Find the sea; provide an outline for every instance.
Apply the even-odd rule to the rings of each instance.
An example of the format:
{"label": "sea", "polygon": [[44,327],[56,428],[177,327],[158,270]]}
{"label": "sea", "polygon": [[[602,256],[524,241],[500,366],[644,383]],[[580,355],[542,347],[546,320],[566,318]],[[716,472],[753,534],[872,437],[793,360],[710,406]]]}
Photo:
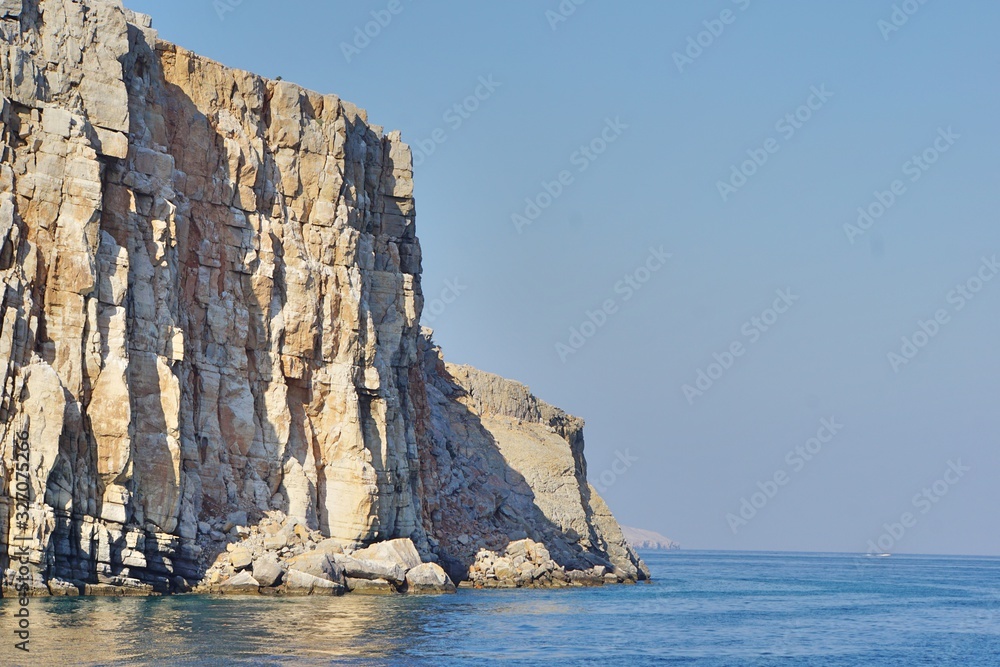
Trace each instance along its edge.
{"label": "sea", "polygon": [[285,599],[273,598],[175,596],[159,598],[97,599],[31,599],[28,653],[15,649],[17,600],[0,601],[0,666],[331,665],[636,665],[831,667],[1000,666],[1000,558],[901,556],[874,558],[853,555],[676,551],[642,553],[655,578],[651,584],[553,590],[459,591],[456,595]]}

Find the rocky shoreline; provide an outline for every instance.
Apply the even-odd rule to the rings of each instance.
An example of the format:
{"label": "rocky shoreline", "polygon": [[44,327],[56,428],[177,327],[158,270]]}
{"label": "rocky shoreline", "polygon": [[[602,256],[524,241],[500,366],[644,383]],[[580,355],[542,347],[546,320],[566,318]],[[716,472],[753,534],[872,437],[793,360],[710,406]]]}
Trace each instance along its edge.
{"label": "rocky shoreline", "polygon": [[492,589],[527,588],[561,588],[577,586],[599,586],[607,584],[635,583],[634,579],[612,572],[605,566],[597,565],[587,570],[567,570],[553,561],[544,545],[526,539],[509,544],[502,556],[487,550],[480,551],[469,572],[470,580],[461,583],[463,587]]}
{"label": "rocky shoreline", "polygon": [[[545,546],[528,538],[510,543],[501,555],[485,549],[479,551],[466,579],[457,586],[437,562],[424,562],[410,539],[395,539],[362,548],[345,550],[340,544],[301,523],[272,511],[256,525],[247,527],[246,513],[239,511],[205,532],[204,547],[196,548],[206,576],[194,585],[178,575],[172,578],[168,589],[122,575],[99,584],[61,580],[56,578],[26,588],[16,595],[31,597],[72,597],[77,596],[128,597],[155,596],[164,594],[306,596],[338,596],[346,593],[372,595],[455,593],[458,588],[491,589],[538,588],[564,588],[636,582],[631,578],[612,572],[601,564],[587,570],[568,570],[554,561]],[[5,593],[8,598],[19,588],[11,579]],[[225,548],[212,559],[207,555],[218,551],[222,543]]]}

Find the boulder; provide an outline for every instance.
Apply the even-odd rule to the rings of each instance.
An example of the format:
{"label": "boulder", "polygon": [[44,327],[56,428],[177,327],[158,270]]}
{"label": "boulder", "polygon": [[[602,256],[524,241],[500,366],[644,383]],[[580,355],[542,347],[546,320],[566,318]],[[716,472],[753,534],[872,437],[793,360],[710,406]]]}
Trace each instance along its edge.
{"label": "boulder", "polygon": [[406,569],[394,562],[389,561],[362,559],[348,556],[346,557],[338,557],[337,561],[343,568],[345,575],[352,578],[370,580],[384,579],[397,584],[405,583]]}
{"label": "boulder", "polygon": [[273,551],[278,551],[286,547],[288,542],[288,534],[283,530],[276,533],[265,535],[263,543],[266,550]]}
{"label": "boulder", "polygon": [[57,597],[74,597],[80,595],[80,588],[78,585],[57,579],[50,579],[47,583],[51,595]]}
{"label": "boulder", "polygon": [[420,555],[410,539],[396,539],[374,544],[366,548],[353,552],[351,556],[357,559],[377,561],[388,561],[396,564],[406,570],[419,566],[422,562]]}
{"label": "boulder", "polygon": [[568,577],[571,582],[586,585],[596,585],[603,582],[603,575],[599,578],[596,577],[592,571],[572,570],[567,573]]}
{"label": "boulder", "polygon": [[221,591],[228,594],[250,594],[259,593],[260,583],[247,571],[243,571],[226,580],[220,587]]}
{"label": "boulder", "polygon": [[384,579],[365,579],[348,577],[346,581],[348,590],[353,594],[368,595],[391,595],[398,592],[397,588],[391,583]]}
{"label": "boulder", "polygon": [[441,567],[435,563],[424,563],[408,571],[406,575],[406,592],[411,593],[451,593],[457,589],[452,581]]}
{"label": "boulder", "polygon": [[153,586],[134,579],[128,578],[123,579],[115,578],[115,580],[107,583],[87,584],[84,587],[84,595],[98,597],[141,597],[153,595],[155,592]]}
{"label": "boulder", "polygon": [[497,579],[502,581],[512,579],[517,574],[509,560],[505,558],[497,562],[494,566],[494,573]]}
{"label": "boulder", "polygon": [[170,582],[175,592],[180,593],[187,593],[192,591],[193,587],[187,579],[179,575],[175,575]]}
{"label": "boulder", "polygon": [[230,555],[233,568],[238,571],[244,570],[248,568],[252,565],[253,559],[251,554],[246,548],[238,547],[232,551]]}
{"label": "boulder", "polygon": [[284,577],[286,591],[292,595],[338,595],[343,594],[346,588],[345,584],[328,580],[293,568],[288,571]]}
{"label": "boulder", "polygon": [[339,584],[343,584],[344,574],[344,568],[330,558],[328,554],[318,551],[310,551],[289,559],[287,563],[290,571],[293,569],[320,579]]}
{"label": "boulder", "polygon": [[266,555],[253,561],[253,577],[264,587],[273,587],[280,584],[284,572],[281,566],[273,555]]}

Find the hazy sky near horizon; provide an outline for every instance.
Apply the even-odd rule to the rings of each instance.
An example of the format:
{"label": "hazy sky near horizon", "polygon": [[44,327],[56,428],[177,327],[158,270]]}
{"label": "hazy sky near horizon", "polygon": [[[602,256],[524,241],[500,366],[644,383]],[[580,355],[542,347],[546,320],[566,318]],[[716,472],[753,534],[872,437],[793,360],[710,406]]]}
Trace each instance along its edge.
{"label": "hazy sky near horizon", "polygon": [[[662,532],[689,548],[823,551],[1000,554],[997,526],[1000,413],[1000,265],[1000,184],[997,75],[1000,70],[1000,5],[994,2],[842,1],[584,2],[562,17],[559,0],[537,2],[184,0],[125,0],[131,9],[151,14],[162,37],[224,63],[341,96],[367,109],[371,122],[396,130],[423,155],[416,169],[418,232],[423,246],[426,307],[440,313],[431,323],[448,359],[521,380],[545,400],[585,418],[590,475],[622,523]],[[369,24],[370,44],[357,37],[374,16],[386,25]]]}

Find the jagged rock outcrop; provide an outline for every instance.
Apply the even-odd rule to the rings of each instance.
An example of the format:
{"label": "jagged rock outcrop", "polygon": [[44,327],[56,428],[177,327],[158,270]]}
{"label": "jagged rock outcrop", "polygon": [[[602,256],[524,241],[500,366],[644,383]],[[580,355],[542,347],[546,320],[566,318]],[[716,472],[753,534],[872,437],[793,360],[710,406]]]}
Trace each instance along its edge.
{"label": "jagged rock outcrop", "polygon": [[[5,287],[0,306],[0,563],[7,583],[43,593],[79,589],[96,594],[183,590],[201,584],[220,556],[259,536],[261,551],[213,583],[236,592],[259,590],[297,570],[282,564],[324,541],[349,552],[392,538],[408,538],[425,564],[439,562],[456,581],[466,580],[480,550],[503,552],[511,542],[529,537],[547,547],[557,565],[570,572],[602,567],[628,581],[648,575],[586,479],[581,422],[532,398],[525,388],[469,369],[446,367],[419,323],[422,306],[411,153],[400,137],[368,122],[365,112],[338,98],[231,69],[159,40],[148,18],[123,9],[118,0],[1,0],[0,13],[0,272]],[[278,515],[301,532],[284,556],[268,528]],[[414,574],[415,585],[448,588],[432,566]],[[293,588],[330,588],[293,573]],[[28,579],[14,578],[20,562],[31,565]]]}
{"label": "jagged rock outcrop", "polygon": [[[460,557],[460,571],[483,549],[501,554],[511,541],[528,537],[547,546],[557,564],[568,570],[586,571],[600,566],[631,580],[648,578],[649,572],[625,540],[618,525],[595,489],[588,483],[583,434],[584,422],[534,397],[526,386],[470,367],[444,364],[439,351],[429,352],[431,366],[424,370],[433,383],[427,394],[436,399],[444,414],[431,422],[443,425],[445,446],[432,447],[431,468],[443,469],[443,476],[425,482],[425,489],[446,489],[439,499],[428,493],[424,504],[439,501],[447,510],[432,506],[429,513],[433,522],[439,515],[443,521],[430,532],[444,536],[447,554]],[[463,531],[469,516],[460,509],[463,504],[489,510],[491,496],[496,510],[476,513],[477,533],[487,538],[463,543]]]}
{"label": "jagged rock outcrop", "polygon": [[530,539],[510,543],[502,554],[483,550],[477,554],[476,561],[469,571],[469,580],[462,584],[479,588],[563,587],[571,586],[600,585],[607,583],[621,583],[631,580],[619,573],[611,573],[606,566],[597,565],[587,570],[569,570],[552,560],[550,554],[546,548]]}

